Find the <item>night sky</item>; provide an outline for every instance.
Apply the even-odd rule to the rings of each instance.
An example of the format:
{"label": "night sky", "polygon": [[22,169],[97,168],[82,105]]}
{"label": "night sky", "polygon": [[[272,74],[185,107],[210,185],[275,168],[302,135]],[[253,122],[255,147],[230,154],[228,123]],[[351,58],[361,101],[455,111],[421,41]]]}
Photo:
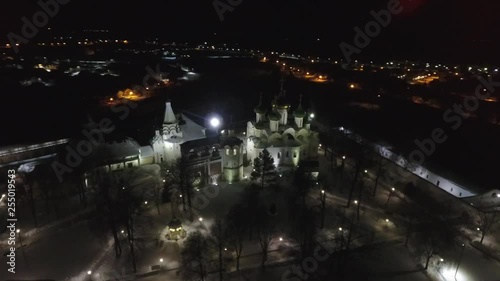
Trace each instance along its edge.
{"label": "night sky", "polygon": [[[61,7],[60,12],[48,23],[53,29],[62,32],[94,28],[104,28],[125,36],[144,36],[159,37],[169,40],[206,40],[238,42],[256,46],[289,47],[312,52],[319,51],[335,54],[340,54],[338,46],[341,41],[352,43],[354,36],[353,27],[358,26],[363,28],[372,18],[369,11],[382,9],[387,6],[388,0],[352,1],[313,0],[309,1],[277,0],[270,1],[258,0],[244,0],[230,12],[224,14],[225,19],[221,22],[213,6],[213,0],[179,0],[175,1],[163,0],[120,1],[72,0],[67,4]],[[398,55],[419,58],[453,59],[461,60],[478,58],[483,62],[496,63],[499,37],[500,18],[498,14],[500,1],[488,0],[465,1],[461,0],[400,0],[404,9],[402,13],[394,17],[389,26],[380,33],[363,52],[370,56]],[[31,18],[34,13],[40,9],[36,1],[7,1],[0,13],[0,30],[4,39],[9,31],[20,32],[23,16]]]}

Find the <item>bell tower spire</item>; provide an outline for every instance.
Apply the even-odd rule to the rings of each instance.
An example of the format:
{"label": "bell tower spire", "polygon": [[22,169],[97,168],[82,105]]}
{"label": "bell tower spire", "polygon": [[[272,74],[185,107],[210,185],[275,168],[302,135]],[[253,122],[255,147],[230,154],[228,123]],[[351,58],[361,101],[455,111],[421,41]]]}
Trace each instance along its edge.
{"label": "bell tower spire", "polygon": [[293,113],[295,119],[295,123],[298,128],[302,128],[303,126],[303,121],[306,114],[302,106],[302,93],[300,96],[299,105],[298,105],[296,110]]}
{"label": "bell tower spire", "polygon": [[254,112],[256,113],[256,123],[263,121],[264,121],[265,117],[265,115],[267,112],[266,108],[263,106],[262,97],[262,91],[260,94],[259,104],[254,108]]}
{"label": "bell tower spire", "polygon": [[285,94],[284,89],[284,84],[285,80],[283,76],[280,81],[281,82],[280,91],[280,95],[284,95]]}

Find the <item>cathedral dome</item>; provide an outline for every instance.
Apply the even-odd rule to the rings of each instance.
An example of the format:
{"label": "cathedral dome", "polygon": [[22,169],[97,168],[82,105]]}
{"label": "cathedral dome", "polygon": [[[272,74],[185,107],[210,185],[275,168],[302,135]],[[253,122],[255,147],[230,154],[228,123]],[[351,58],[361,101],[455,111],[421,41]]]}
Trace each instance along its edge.
{"label": "cathedral dome", "polygon": [[257,105],[254,109],[254,112],[260,114],[266,114],[267,112],[266,108],[261,104]]}
{"label": "cathedral dome", "polygon": [[280,112],[279,114],[276,110],[274,110],[270,112],[267,116],[269,120],[274,121],[279,121],[281,118]]}
{"label": "cathedral dome", "polygon": [[281,95],[277,96],[273,102],[273,105],[278,108],[282,108],[287,109],[289,106],[288,100],[287,100],[285,95],[283,94],[279,94]]}
{"label": "cathedral dome", "polygon": [[267,110],[265,106],[263,106],[262,101],[262,94],[260,94],[260,98],[259,103],[254,109],[254,112],[258,114],[266,114],[267,112]]}
{"label": "cathedral dome", "polygon": [[301,104],[299,104],[299,105],[296,110],[295,110],[293,114],[294,114],[294,117],[300,118],[304,118],[306,115],[306,113],[303,108]]}

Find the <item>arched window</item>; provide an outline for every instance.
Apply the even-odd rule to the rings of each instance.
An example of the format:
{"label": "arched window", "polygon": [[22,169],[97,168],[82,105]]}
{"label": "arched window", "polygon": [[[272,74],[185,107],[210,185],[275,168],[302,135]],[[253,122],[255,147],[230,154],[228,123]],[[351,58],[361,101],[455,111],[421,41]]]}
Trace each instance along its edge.
{"label": "arched window", "polygon": [[297,157],[297,153],[298,152],[294,151],[293,156],[293,158],[296,158]]}
{"label": "arched window", "polygon": [[233,149],[233,155],[237,155],[237,149]]}
{"label": "arched window", "polygon": [[281,152],[278,152],[277,157],[279,160],[281,157]]}
{"label": "arched window", "polygon": [[226,151],[226,155],[229,155],[229,148],[227,148]]}
{"label": "arched window", "polygon": [[286,158],[289,158],[289,151],[287,151],[286,154]]}

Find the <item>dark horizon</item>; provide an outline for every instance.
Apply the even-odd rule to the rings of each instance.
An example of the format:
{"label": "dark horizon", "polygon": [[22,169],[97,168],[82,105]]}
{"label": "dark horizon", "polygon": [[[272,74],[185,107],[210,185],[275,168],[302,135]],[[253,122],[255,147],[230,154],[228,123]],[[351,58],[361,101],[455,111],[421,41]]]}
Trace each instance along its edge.
{"label": "dark horizon", "polygon": [[[142,39],[159,38],[169,41],[202,41],[238,43],[244,46],[256,48],[283,48],[279,51],[306,52],[311,55],[342,56],[339,45],[342,41],[352,45],[355,34],[354,27],[364,28],[373,18],[370,12],[384,10],[391,1],[381,0],[365,3],[355,3],[351,2],[333,3],[323,0],[308,3],[277,1],[270,3],[262,1],[243,1],[231,11],[224,12],[222,22],[211,0],[201,3],[145,0],[138,4],[121,2],[117,4],[108,3],[104,4],[92,0],[83,2],[70,1],[65,5],[60,5],[58,12],[33,40],[35,41],[47,36],[69,34],[89,29],[99,29],[108,30],[117,36]],[[498,35],[499,21],[494,12],[500,3],[483,0],[477,1],[473,4],[447,1],[415,0],[400,0],[402,12],[393,16],[388,26],[381,29],[357,58],[364,59],[412,59],[464,63],[487,63],[494,64],[500,61],[500,57],[496,51],[500,46]],[[0,42],[7,42],[7,33],[21,34],[22,17],[32,18],[33,14],[42,8],[35,2],[29,3],[9,2],[0,17]]]}

